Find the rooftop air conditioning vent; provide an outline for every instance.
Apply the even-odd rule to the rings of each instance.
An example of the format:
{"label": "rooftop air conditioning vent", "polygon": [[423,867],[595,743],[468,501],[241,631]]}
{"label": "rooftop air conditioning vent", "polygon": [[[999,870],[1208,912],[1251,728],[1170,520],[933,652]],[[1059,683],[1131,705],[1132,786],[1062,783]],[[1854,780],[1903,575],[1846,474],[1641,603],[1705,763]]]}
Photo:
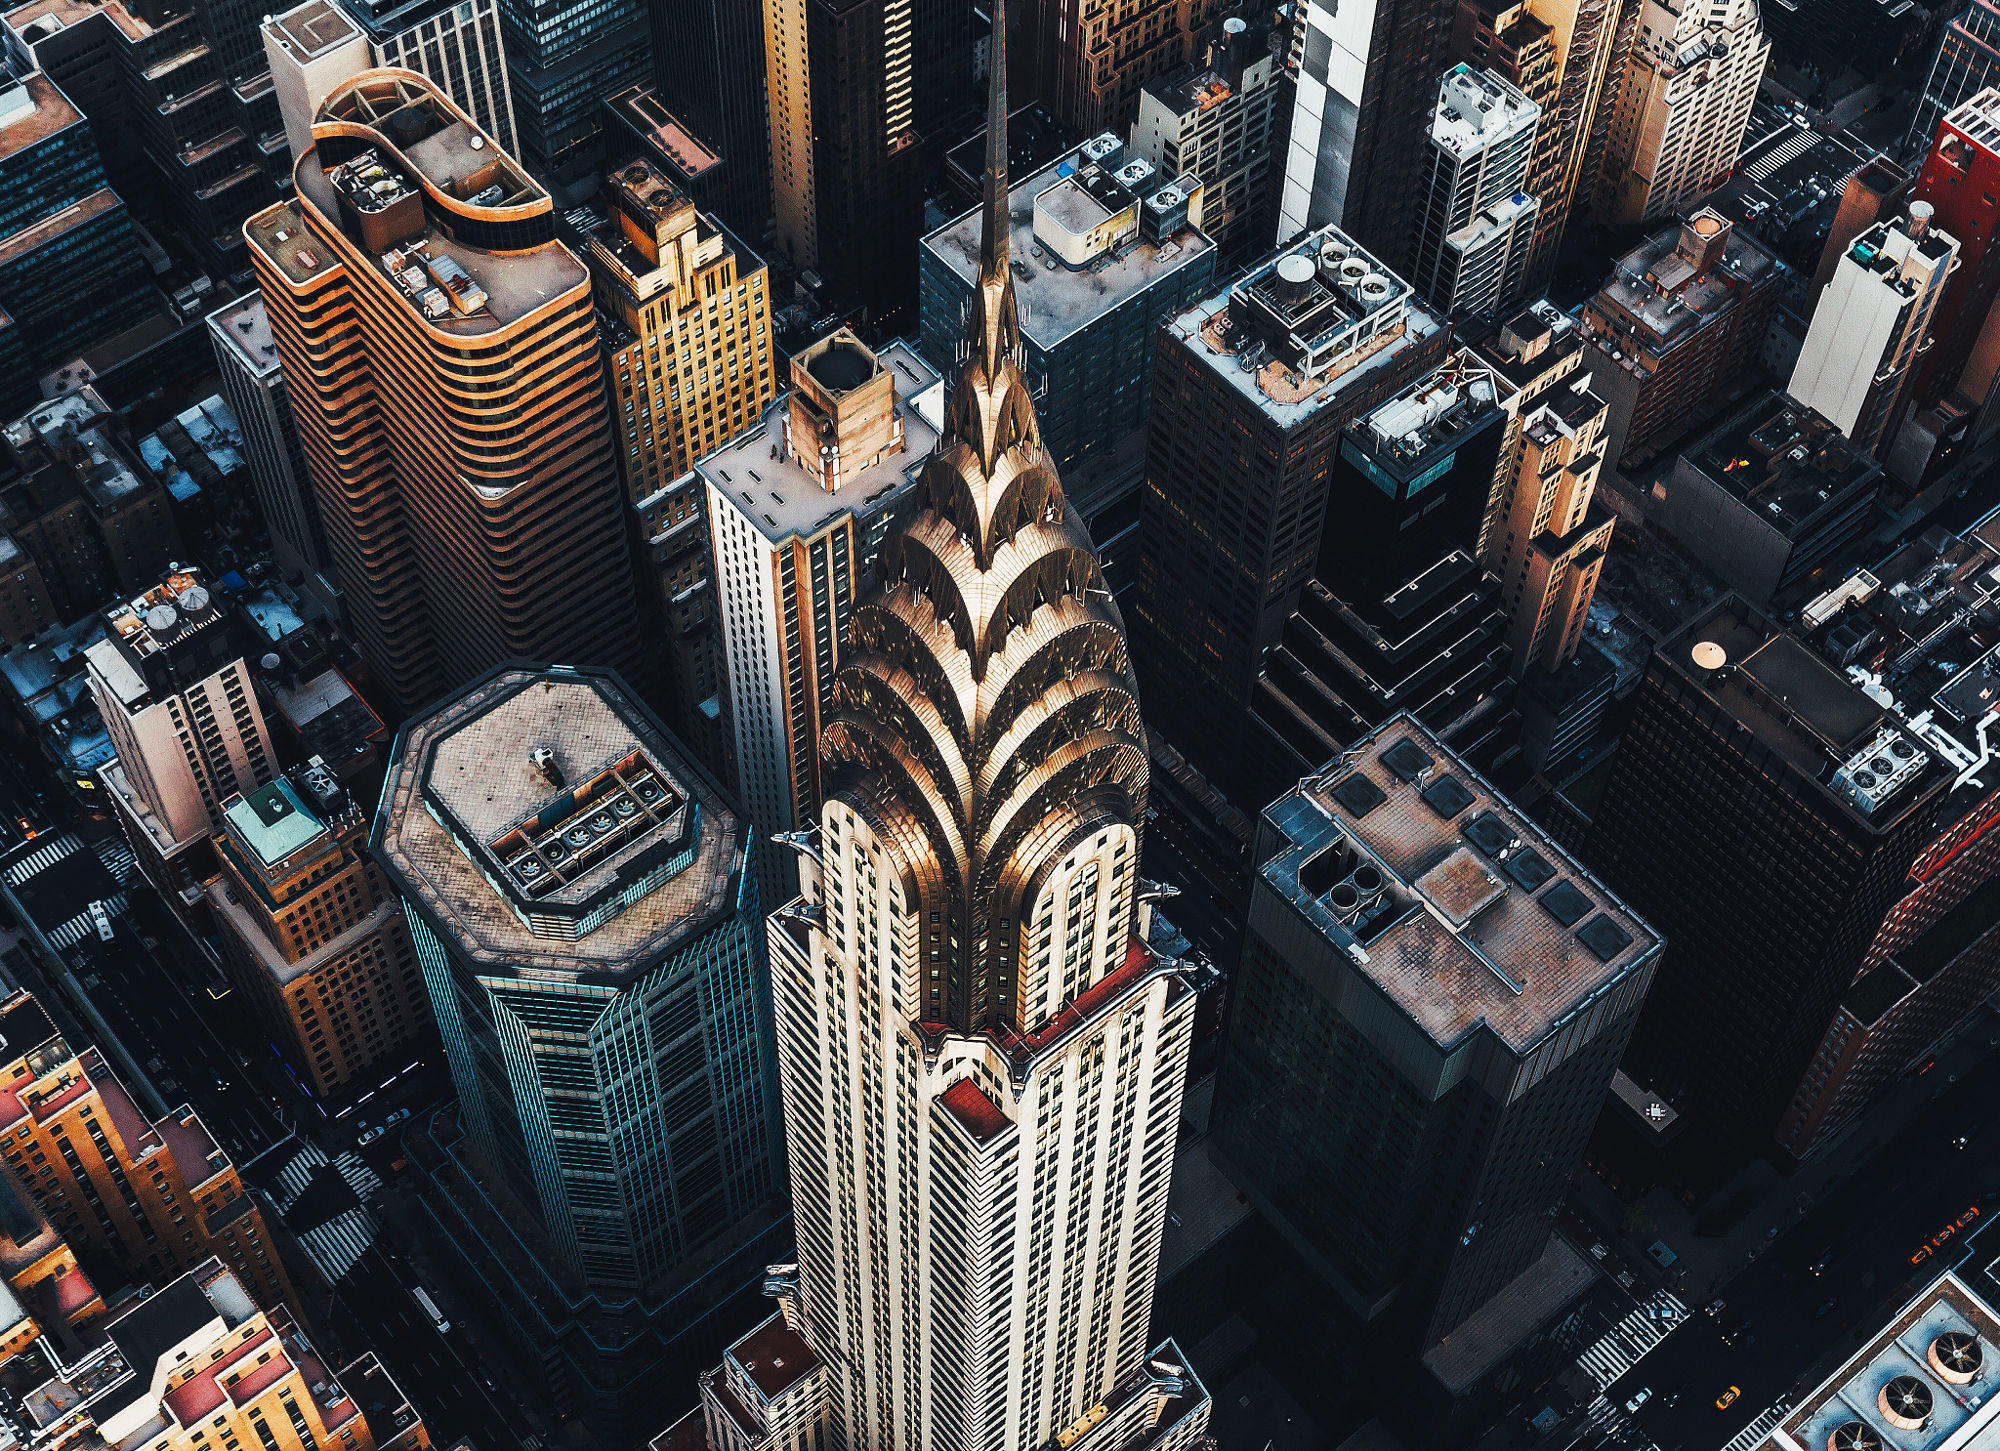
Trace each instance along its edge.
{"label": "rooftop air conditioning vent", "polygon": [[622,796],[613,803],[613,812],[619,819],[628,819],[636,815],[638,811],[638,804],[629,797]]}
{"label": "rooftop air conditioning vent", "polygon": [[1933,1408],[1933,1393],[1929,1386],[1914,1376],[1898,1375],[1889,1380],[1878,1393],[1878,1405],[1882,1414],[1892,1425],[1904,1430],[1920,1430],[1929,1418]]}
{"label": "rooftop air conditioning vent", "polygon": [[1930,1345],[1927,1358],[1933,1371],[1950,1384],[1965,1385],[1977,1378],[1983,1365],[1983,1346],[1976,1336],[1966,1331],[1952,1330],[1940,1334]]}
{"label": "rooftop air conditioning vent", "polygon": [[1883,1451],[1883,1440],[1871,1426],[1859,1420],[1852,1420],[1837,1425],[1828,1438],[1826,1451]]}

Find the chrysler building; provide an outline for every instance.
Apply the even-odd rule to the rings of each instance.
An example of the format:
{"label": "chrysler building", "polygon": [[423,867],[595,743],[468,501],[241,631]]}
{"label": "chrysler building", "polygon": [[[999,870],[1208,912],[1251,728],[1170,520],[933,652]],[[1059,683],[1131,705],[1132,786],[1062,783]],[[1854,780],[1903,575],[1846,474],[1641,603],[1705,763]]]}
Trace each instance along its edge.
{"label": "chrysler building", "polygon": [[800,855],[800,895],[771,915],[768,944],[799,1258],[767,1281],[780,1311],[733,1346],[703,1382],[703,1406],[654,1440],[660,1451],[1177,1451],[1206,1436],[1209,1399],[1176,1344],[1147,1341],[1196,998],[1180,964],[1146,945],[1151,909],[1137,872],[1147,787],[1147,744],[1122,624],[1085,529],[1046,456],[1024,379],[1008,244],[1005,47],[993,47],[981,261],[962,363],[937,449],[922,468],[906,524],[882,544],[875,593],[855,610],[820,742],[825,794],[816,829],[787,837]]}

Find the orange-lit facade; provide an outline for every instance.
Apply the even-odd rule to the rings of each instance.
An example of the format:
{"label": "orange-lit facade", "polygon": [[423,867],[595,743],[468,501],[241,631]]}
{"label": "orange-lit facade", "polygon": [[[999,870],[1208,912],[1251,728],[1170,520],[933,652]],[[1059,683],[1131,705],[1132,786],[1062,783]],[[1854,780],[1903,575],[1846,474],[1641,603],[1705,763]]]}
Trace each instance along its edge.
{"label": "orange-lit facade", "polygon": [[405,712],[509,658],[550,659],[639,671],[639,634],[588,270],[555,236],[552,198],[423,76],[382,68],[354,77],[326,97],[313,124],[314,145],[295,164],[296,199],[254,215],[244,229],[292,394],[302,444],[353,636],[374,667],[384,695]]}
{"label": "orange-lit facade", "polygon": [[119,1306],[103,1321],[101,1341],[82,1351],[59,1337],[39,1336],[0,1349],[0,1374],[19,1397],[9,1404],[10,1444],[64,1451],[276,1451],[420,1451],[431,1444],[424,1423],[371,1353],[334,1375],[286,1309],[260,1310],[235,1274],[210,1257],[189,1272]]}
{"label": "orange-lit facade", "polygon": [[1518,390],[1494,492],[1481,525],[1480,561],[1501,579],[1515,676],[1562,667],[1576,653],[1615,525],[1614,515],[1593,497],[1604,458],[1607,404],[1590,391],[1590,375],[1582,370],[1583,339],[1574,321],[1543,300],[1513,316],[1481,349],[1481,356]]}
{"label": "orange-lit facade", "polygon": [[368,819],[322,768],[228,801],[216,845],[221,875],[206,888],[213,917],[221,932],[224,966],[234,989],[255,1006],[269,1032],[316,1095],[326,1099],[389,1059],[399,1066],[431,1032],[430,1006],[399,901],[364,850]]}
{"label": "orange-lit facade", "polygon": [[704,494],[693,463],[756,425],[776,396],[768,268],[649,161],[638,158],[605,178],[612,219],[588,243],[587,257],[604,328],[608,390],[633,547],[641,616],[653,648],[657,700],[667,724],[721,778],[734,777],[723,700],[723,667]]}
{"label": "orange-lit facade", "polygon": [[255,1200],[246,1193],[236,1169],[197,1115],[185,1106],[157,1122],[148,1120],[96,1048],[73,1052],[31,994],[17,993],[0,1006],[0,1153],[65,1240],[136,1281],[163,1281],[215,1256],[266,1306],[297,1305],[296,1295]]}
{"label": "orange-lit facade", "polygon": [[1201,57],[1203,36],[1218,12],[1214,0],[1127,0],[1114,4],[1092,3],[1088,0],[1032,0],[1020,8],[1010,52],[1020,87],[1017,102],[1035,98],[1060,119],[1088,136],[1110,129],[1124,135],[1137,117],[1141,89],[1147,81]]}

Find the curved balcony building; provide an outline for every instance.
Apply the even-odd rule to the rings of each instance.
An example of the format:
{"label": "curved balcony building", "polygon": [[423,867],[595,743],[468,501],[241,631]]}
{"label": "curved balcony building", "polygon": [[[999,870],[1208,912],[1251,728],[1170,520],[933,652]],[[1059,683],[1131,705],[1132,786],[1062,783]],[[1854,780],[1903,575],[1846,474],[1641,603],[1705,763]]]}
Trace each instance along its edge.
{"label": "curved balcony building", "polygon": [[245,229],[293,396],[302,445],[352,630],[393,704],[406,713],[508,659],[550,659],[631,669],[638,663],[636,609],[587,269],[556,237],[552,198],[432,83],[414,72],[380,68],[357,76],[329,93],[312,123],[313,145],[295,162],[296,199],[252,216]]}

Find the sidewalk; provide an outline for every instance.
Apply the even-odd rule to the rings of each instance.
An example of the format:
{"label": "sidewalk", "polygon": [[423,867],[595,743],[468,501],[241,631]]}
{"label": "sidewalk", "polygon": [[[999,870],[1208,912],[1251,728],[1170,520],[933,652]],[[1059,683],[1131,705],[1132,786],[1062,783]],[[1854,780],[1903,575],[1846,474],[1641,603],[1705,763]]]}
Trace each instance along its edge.
{"label": "sidewalk", "polygon": [[[1902,1078],[1834,1143],[1786,1178],[1766,1158],[1756,1160],[1714,1195],[1711,1204],[1724,1205],[1743,1188],[1753,1196],[1750,1208],[1726,1234],[1715,1238],[1694,1234],[1695,1215],[1664,1187],[1652,1190],[1642,1204],[1654,1227],[1636,1236],[1620,1237],[1642,1249],[1656,1239],[1663,1240],[1680,1258],[1675,1268],[1682,1276],[1679,1293],[1690,1305],[1702,1305],[1832,1189],[1847,1179],[1886,1142],[1909,1127],[1938,1088],[1966,1070],[1990,1051],[1986,1042],[2000,1027],[1991,1003],[1974,1015],[1957,1037],[1937,1050],[1935,1066],[1921,1078]],[[1606,1229],[1621,1226],[1632,1207],[1617,1199],[1594,1175],[1579,1173],[1575,1182],[1576,1197],[1593,1219]],[[1627,1259],[1643,1260],[1643,1252]]]}

